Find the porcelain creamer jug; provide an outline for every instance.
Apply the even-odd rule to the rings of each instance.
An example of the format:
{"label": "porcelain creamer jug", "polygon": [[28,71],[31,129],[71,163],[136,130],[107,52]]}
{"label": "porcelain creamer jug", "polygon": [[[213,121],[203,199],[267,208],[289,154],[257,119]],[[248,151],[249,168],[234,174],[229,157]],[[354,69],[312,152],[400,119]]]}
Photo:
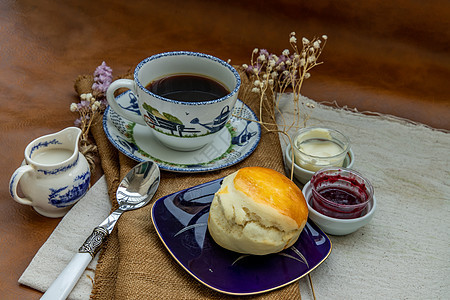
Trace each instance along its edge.
{"label": "porcelain creamer jug", "polygon": [[75,203],[85,194],[88,189],[90,180],[90,171],[88,163],[84,155],[79,152],[78,148],[78,144],[81,133],[81,129],[74,127],[70,127],[56,133],[43,136],[36,139],[29,144],[25,150],[25,159],[23,164],[15,171],[11,177],[9,186],[11,196],[19,203],[32,206],[39,214],[49,217],[55,218],[64,216]]}

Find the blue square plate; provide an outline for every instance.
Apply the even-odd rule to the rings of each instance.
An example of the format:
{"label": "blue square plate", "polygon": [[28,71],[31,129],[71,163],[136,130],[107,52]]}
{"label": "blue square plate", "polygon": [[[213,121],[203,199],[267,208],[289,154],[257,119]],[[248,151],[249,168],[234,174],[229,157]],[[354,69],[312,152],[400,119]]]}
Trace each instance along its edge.
{"label": "blue square plate", "polygon": [[220,187],[222,178],[186,189],[164,197],[157,200],[152,207],[151,215],[153,223],[163,243],[170,253],[183,268],[196,279],[210,288],[223,293],[235,295],[250,295],[270,291],[287,285],[306,275],[318,266],[329,256],[332,246],[328,237],[314,223],[309,220],[296,243],[291,247],[279,253],[262,256],[246,255],[224,249],[214,242],[207,229],[207,223],[210,206],[214,195]]}

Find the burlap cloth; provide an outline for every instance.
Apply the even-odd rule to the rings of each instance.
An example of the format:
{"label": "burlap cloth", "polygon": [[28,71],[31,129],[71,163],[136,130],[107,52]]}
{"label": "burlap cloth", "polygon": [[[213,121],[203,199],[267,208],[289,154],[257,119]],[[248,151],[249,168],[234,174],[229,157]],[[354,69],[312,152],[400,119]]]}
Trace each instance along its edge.
{"label": "burlap cloth", "polygon": [[[203,285],[186,272],[170,255],[157,235],[151,220],[151,204],[138,210],[124,213],[104,246],[97,266],[91,299],[227,299],[236,297],[223,294],[215,291]],[[225,176],[243,167],[250,166],[258,166],[270,168],[284,173],[281,148],[278,134],[263,131],[259,145],[249,157],[240,163],[225,169],[212,172],[195,174],[185,174],[162,171],[160,184],[154,200],[177,191]],[[98,148],[101,163],[108,185],[108,191],[114,211],[117,207],[115,192],[120,181],[131,168],[138,163],[121,153],[110,143],[105,134],[102,125],[102,118],[98,117],[94,120],[91,130],[92,135]],[[301,299],[298,283],[294,283],[277,290],[251,297],[257,299]],[[245,74],[238,68],[242,81],[239,98],[254,111],[259,111],[259,95],[250,92],[251,83]],[[75,83],[75,89],[79,94],[90,92],[93,80],[92,76],[80,76]],[[132,78],[131,72],[120,78]]]}

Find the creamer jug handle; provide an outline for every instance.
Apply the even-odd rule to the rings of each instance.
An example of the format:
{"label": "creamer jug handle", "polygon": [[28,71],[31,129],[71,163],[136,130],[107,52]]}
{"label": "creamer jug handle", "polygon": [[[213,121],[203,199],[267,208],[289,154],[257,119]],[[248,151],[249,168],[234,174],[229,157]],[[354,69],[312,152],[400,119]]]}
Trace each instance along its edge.
{"label": "creamer jug handle", "polygon": [[32,166],[28,165],[24,165],[20,167],[12,174],[9,184],[9,187],[10,193],[14,200],[19,203],[21,204],[28,205],[32,205],[32,201],[29,199],[21,197],[18,195],[17,190],[18,184],[21,178],[25,173],[30,172],[35,170]]}

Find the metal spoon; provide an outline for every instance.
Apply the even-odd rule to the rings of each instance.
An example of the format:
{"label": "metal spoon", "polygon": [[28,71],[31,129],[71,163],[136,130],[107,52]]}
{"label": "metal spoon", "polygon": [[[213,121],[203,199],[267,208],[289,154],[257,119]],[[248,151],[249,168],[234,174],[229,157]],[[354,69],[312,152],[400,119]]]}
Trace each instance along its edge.
{"label": "metal spoon", "polygon": [[115,211],[97,227],[93,231],[66,267],[41,298],[45,300],[66,299],[89,263],[100,248],[102,243],[112,231],[117,221],[123,212],[140,208],[148,204],[156,192],[160,181],[160,173],[159,168],[155,162],[151,161],[146,161],[135,166],[124,178],[120,184],[116,193],[116,197],[120,207]]}

